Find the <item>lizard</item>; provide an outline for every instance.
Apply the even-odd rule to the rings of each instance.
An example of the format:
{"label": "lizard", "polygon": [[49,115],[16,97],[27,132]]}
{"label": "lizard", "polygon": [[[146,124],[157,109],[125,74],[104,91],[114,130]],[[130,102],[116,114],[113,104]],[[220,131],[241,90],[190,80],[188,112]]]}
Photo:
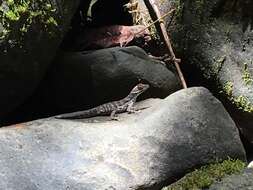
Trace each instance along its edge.
{"label": "lizard", "polygon": [[72,113],[68,113],[56,116],[54,117],[57,119],[77,119],[88,118],[96,116],[105,115],[110,115],[111,120],[118,120],[116,116],[117,113],[122,113],[124,112],[133,113],[136,111],[133,106],[136,101],[137,97],[144,92],[149,88],[148,84],[139,83],[132,89],[128,96],[120,100],[107,103],[101,105],[87,110],[74,112]]}

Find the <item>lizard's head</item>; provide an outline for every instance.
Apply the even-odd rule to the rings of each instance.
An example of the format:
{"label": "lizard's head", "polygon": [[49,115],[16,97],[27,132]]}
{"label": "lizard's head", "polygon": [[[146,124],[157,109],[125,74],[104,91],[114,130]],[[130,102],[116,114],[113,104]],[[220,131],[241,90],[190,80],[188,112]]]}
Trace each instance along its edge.
{"label": "lizard's head", "polygon": [[138,84],[132,89],[131,94],[134,94],[139,95],[144,92],[149,88],[149,85],[147,84],[140,83]]}

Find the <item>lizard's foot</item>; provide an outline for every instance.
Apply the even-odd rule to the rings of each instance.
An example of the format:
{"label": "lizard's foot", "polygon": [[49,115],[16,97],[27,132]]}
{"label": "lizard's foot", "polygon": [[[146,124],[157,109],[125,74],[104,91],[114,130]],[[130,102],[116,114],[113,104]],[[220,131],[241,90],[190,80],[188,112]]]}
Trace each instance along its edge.
{"label": "lizard's foot", "polygon": [[132,107],[132,108],[127,110],[128,115],[129,114],[141,112],[134,107]]}
{"label": "lizard's foot", "polygon": [[141,111],[137,110],[129,110],[127,113],[129,114],[138,113]]}
{"label": "lizard's foot", "polygon": [[127,110],[128,114],[135,113],[140,113],[141,111],[141,110],[149,108],[150,107],[143,107],[141,108],[133,108],[129,110]]}
{"label": "lizard's foot", "polygon": [[114,117],[110,117],[112,121],[120,121],[120,120],[118,116],[112,116]]}

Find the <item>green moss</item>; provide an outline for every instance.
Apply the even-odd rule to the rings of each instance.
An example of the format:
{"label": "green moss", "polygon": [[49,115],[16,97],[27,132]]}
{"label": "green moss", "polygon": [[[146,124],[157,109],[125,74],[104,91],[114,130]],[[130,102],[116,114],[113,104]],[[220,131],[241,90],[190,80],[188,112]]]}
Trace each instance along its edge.
{"label": "green moss", "polygon": [[50,1],[36,0],[38,1],[30,0],[8,0],[0,5],[0,23],[4,29],[0,34],[0,38],[9,41],[15,41],[14,45],[15,44],[22,44],[24,37],[26,33],[31,27],[35,25],[41,30],[50,33],[49,37],[55,37],[52,35],[58,31],[58,25],[56,15],[56,11],[50,3]]}
{"label": "green moss", "polygon": [[235,98],[232,98],[233,103],[240,109],[246,112],[252,113],[253,111],[253,106],[251,102],[250,102],[248,98],[242,95],[239,96]]}
{"label": "green moss", "polygon": [[226,82],[225,83],[223,89],[221,92],[222,93],[224,93],[228,98],[231,102],[232,103],[239,109],[243,110],[245,112],[249,112],[249,113],[253,112],[253,105],[248,98],[242,95],[238,96],[237,97],[233,95],[233,83],[229,81],[228,81]]}
{"label": "green moss", "polygon": [[245,83],[245,85],[251,85],[253,81],[253,78],[252,80],[251,75],[248,68],[248,64],[246,63],[244,63],[243,73],[242,74],[242,78]]}
{"label": "green moss", "polygon": [[[219,91],[227,96],[227,97],[231,102],[233,104],[239,109],[245,112],[252,113],[253,111],[253,105],[249,98],[243,95],[235,96],[235,94],[233,94],[233,82],[229,81],[228,81],[224,83],[224,84],[221,91]],[[253,80],[249,71],[248,65],[249,64],[245,63],[243,69],[242,76],[243,82],[244,80],[245,85],[251,85],[253,84]],[[221,58],[220,61],[222,63],[221,66],[225,60],[226,59]],[[219,61],[217,59],[216,63],[218,64]]]}
{"label": "green moss", "polygon": [[246,166],[246,165],[247,164],[240,160],[236,159],[230,159],[230,158],[220,163],[216,163],[201,167],[201,168],[194,171],[188,174],[178,181],[168,187],[161,189],[164,190],[197,190],[205,188],[207,188],[213,183],[217,181],[219,181],[226,176],[233,174],[238,173],[243,170]]}
{"label": "green moss", "polygon": [[224,84],[224,89],[223,87],[225,94],[229,97],[231,97],[233,93],[233,82],[229,81],[228,81]]}
{"label": "green moss", "polygon": [[20,16],[13,11],[10,10],[5,13],[5,18],[11,21],[18,21],[20,17]]}

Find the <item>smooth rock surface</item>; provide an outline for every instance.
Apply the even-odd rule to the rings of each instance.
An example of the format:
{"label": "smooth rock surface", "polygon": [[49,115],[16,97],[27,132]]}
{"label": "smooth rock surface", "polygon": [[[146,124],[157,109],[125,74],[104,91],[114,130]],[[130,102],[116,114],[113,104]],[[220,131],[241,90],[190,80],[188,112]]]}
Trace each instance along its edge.
{"label": "smooth rock surface", "polygon": [[49,118],[2,128],[0,130],[0,187],[6,190],[53,190],[57,189],[96,190],[115,189],[119,190],[136,189],[160,189],[197,166],[203,165],[219,159],[226,159],[227,157],[245,159],[245,153],[239,137],[238,131],[233,121],[220,102],[210,94],[206,88],[196,87],[177,92],[164,99],[150,99],[139,103],[138,107],[150,107],[135,114],[119,114],[121,121],[110,121],[108,117],[98,117],[80,120],[60,120]]}
{"label": "smooth rock surface", "polygon": [[253,188],[253,169],[251,168],[252,169],[247,169],[243,172],[240,174],[235,174],[228,177],[227,177],[220,182],[212,185],[209,189],[210,190],[252,190]]}
{"label": "smooth rock surface", "polygon": [[137,84],[139,80],[149,83],[151,87],[146,94],[146,97],[156,97],[163,98],[181,88],[178,77],[159,62],[152,59],[141,48],[134,46],[121,48],[118,47],[86,52],[66,52],[58,55],[54,62],[50,72],[45,80],[44,87],[39,94],[44,97],[38,98],[46,100],[45,103],[51,109],[65,110],[67,113],[71,110],[86,109],[103,103],[121,99],[128,95],[131,89]]}

